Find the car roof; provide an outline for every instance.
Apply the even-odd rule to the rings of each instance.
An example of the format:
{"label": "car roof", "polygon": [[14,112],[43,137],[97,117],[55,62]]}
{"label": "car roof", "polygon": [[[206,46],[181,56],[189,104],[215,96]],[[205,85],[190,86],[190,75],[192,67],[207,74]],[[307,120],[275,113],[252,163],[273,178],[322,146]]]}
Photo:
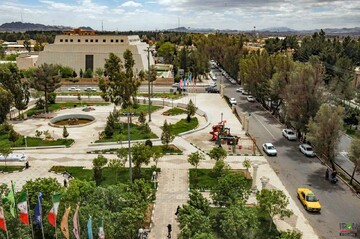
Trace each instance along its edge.
{"label": "car roof", "polygon": [[311,147],[311,145],[307,144],[302,144],[303,147]]}
{"label": "car roof", "polygon": [[270,146],[275,146],[271,143],[266,143],[263,145]]}

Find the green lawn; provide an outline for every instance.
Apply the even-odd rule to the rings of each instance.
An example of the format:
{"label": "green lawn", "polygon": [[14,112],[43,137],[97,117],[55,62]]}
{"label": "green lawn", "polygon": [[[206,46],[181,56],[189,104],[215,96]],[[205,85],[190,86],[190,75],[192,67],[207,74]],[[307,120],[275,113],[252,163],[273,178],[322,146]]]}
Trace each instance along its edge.
{"label": "green lawn", "polygon": [[[134,113],[135,117],[140,115],[141,112],[145,113],[145,115],[148,114],[148,105],[139,105],[138,108],[132,108],[131,107],[130,112]],[[164,108],[161,106],[157,106],[151,105],[150,110],[151,112],[155,112],[154,111]],[[126,113],[128,112],[128,109],[123,109],[119,112],[122,114],[123,112]]]}
{"label": "green lawn", "polygon": [[[130,140],[152,139],[157,137],[154,133],[150,132],[149,134],[145,134],[144,132],[144,128],[143,126],[139,126],[131,123],[130,126]],[[96,143],[101,142],[110,142],[125,141],[128,139],[127,128],[127,123],[119,123],[121,124],[117,124],[122,128],[121,133],[120,133],[118,129],[114,129],[116,130],[111,138],[107,138],[105,137],[99,140],[95,141]]]}
{"label": "green lawn", "polygon": [[[169,153],[178,154],[182,154],[182,151],[175,146],[176,145],[171,144],[170,143],[169,148],[167,148],[162,145],[156,145],[152,147],[155,148],[160,148],[163,154]],[[90,152],[93,152],[99,154],[104,154],[108,152],[110,153],[113,152],[117,152],[118,149],[116,148],[110,148],[112,149],[95,150]]]}
{"label": "green lawn", "polygon": [[1,161],[0,171],[5,172],[10,172],[19,171],[25,168],[23,167],[25,166],[7,166],[3,165],[6,163],[3,161]]}
{"label": "green lawn", "polygon": [[[113,185],[119,183],[129,184],[130,180],[129,172],[129,168],[123,168],[119,169],[118,173],[116,178],[115,170],[113,168],[105,167],[103,170],[103,179],[100,186],[106,186]],[[66,171],[70,173],[74,178],[87,181],[94,181],[93,176],[93,169],[85,169],[82,167],[55,166],[54,166],[49,170],[54,172],[62,173]],[[153,171],[153,168],[141,168],[141,178],[143,178],[151,184],[151,179]]]}
{"label": "green lawn", "polygon": [[[61,145],[70,146],[74,141],[73,139],[69,139],[65,140],[66,139],[49,140],[45,140],[41,138],[33,137],[27,137],[26,142],[27,140],[27,147],[49,146],[56,146]],[[1,135],[0,136],[0,145],[9,144],[13,147],[25,147],[25,145],[24,136],[21,135],[15,143],[9,141],[8,138],[8,134],[3,134]]]}
{"label": "green lawn", "polygon": [[186,114],[187,112],[186,110],[179,108],[175,107],[173,108],[168,110],[163,113],[165,115],[173,115]]}
{"label": "green lawn", "polygon": [[[178,99],[182,97],[182,95],[177,93],[178,94],[170,93],[155,93],[155,91],[152,95],[152,98],[157,98],[174,99]],[[148,93],[138,93],[138,96],[142,96],[143,97],[148,98]]]}
{"label": "green lawn", "polygon": [[[87,103],[83,103],[67,102],[63,102],[65,103],[61,103],[49,104],[48,107],[49,112],[52,112],[58,110],[62,108],[70,108],[83,107],[87,106]],[[33,108],[23,112],[26,113],[28,117],[30,117],[35,114],[40,114],[44,112],[44,109],[41,109]],[[108,105],[111,103],[91,103],[91,105]]]}
{"label": "green lawn", "polygon": [[[189,173],[190,181],[189,183],[190,189],[194,189],[209,190],[214,187],[217,183],[217,179],[215,175],[212,173],[212,169],[197,169],[191,168],[193,169],[189,169]],[[243,171],[241,170],[231,170],[230,173],[240,173],[245,175]],[[248,183],[249,188],[250,190],[251,184],[252,183]],[[251,182],[251,179],[247,179],[250,180]]]}
{"label": "green lawn", "polygon": [[186,119],[182,119],[176,123],[171,125],[171,131],[173,135],[176,135],[183,132],[189,131],[197,127],[198,125],[198,119],[195,117],[190,119],[192,120],[189,122],[188,123]]}

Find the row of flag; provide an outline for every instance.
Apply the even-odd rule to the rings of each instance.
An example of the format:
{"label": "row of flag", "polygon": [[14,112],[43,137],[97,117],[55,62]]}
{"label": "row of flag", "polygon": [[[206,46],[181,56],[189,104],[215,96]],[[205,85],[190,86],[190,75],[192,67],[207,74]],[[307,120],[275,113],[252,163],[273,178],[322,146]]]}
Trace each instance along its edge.
{"label": "row of flag", "polygon": [[195,80],[192,79],[192,73],[190,73],[187,78],[185,76],[185,78],[180,80],[179,85],[180,89],[186,89],[186,87],[191,85],[194,86],[195,86]]}
{"label": "row of flag", "polygon": [[[22,192],[17,203],[17,208],[19,211],[19,220],[24,224],[29,226],[29,212],[28,203],[27,192]],[[53,205],[50,211],[47,216],[49,223],[54,227],[56,233],[56,219],[57,217],[61,194],[53,194]],[[38,195],[38,199],[34,211],[34,220],[35,224],[39,226],[42,231],[43,237],[44,238],[43,228],[42,213],[42,194],[41,191]],[[67,207],[61,221],[60,226],[62,232],[65,238],[69,239],[68,217],[70,213],[71,207]],[[12,182],[10,193],[2,199],[3,203],[9,202],[10,206],[10,211],[11,215],[15,218],[15,205],[14,186]],[[76,239],[80,239],[79,220],[79,205],[77,205],[74,215],[73,220],[73,232]],[[0,229],[6,232],[8,239],[8,231],[6,225],[5,213],[3,208],[0,204]],[[92,224],[92,218],[90,215],[87,223],[88,239],[93,239]],[[105,235],[103,226],[103,222],[98,229],[98,234],[100,239],[105,239]]]}

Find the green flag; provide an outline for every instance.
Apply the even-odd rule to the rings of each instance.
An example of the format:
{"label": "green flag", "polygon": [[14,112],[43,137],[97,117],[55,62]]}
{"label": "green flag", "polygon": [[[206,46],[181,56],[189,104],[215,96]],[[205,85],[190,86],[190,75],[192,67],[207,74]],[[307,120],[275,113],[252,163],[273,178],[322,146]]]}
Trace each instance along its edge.
{"label": "green flag", "polygon": [[15,187],[15,182],[14,185],[11,181],[11,188],[9,194],[7,196],[3,197],[2,202],[3,204],[9,201],[10,205],[10,211],[11,215],[15,218],[15,203],[14,192],[13,188]]}

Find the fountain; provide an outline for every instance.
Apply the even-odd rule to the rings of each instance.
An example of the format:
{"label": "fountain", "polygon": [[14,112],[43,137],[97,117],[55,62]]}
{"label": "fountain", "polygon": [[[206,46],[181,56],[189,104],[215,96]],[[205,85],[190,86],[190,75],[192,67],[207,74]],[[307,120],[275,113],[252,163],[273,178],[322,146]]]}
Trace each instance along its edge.
{"label": "fountain", "polygon": [[55,117],[50,120],[49,125],[55,127],[61,127],[65,126],[70,128],[73,127],[81,127],[86,126],[93,123],[96,119],[93,116],[84,114],[70,114],[66,115],[63,115]]}

